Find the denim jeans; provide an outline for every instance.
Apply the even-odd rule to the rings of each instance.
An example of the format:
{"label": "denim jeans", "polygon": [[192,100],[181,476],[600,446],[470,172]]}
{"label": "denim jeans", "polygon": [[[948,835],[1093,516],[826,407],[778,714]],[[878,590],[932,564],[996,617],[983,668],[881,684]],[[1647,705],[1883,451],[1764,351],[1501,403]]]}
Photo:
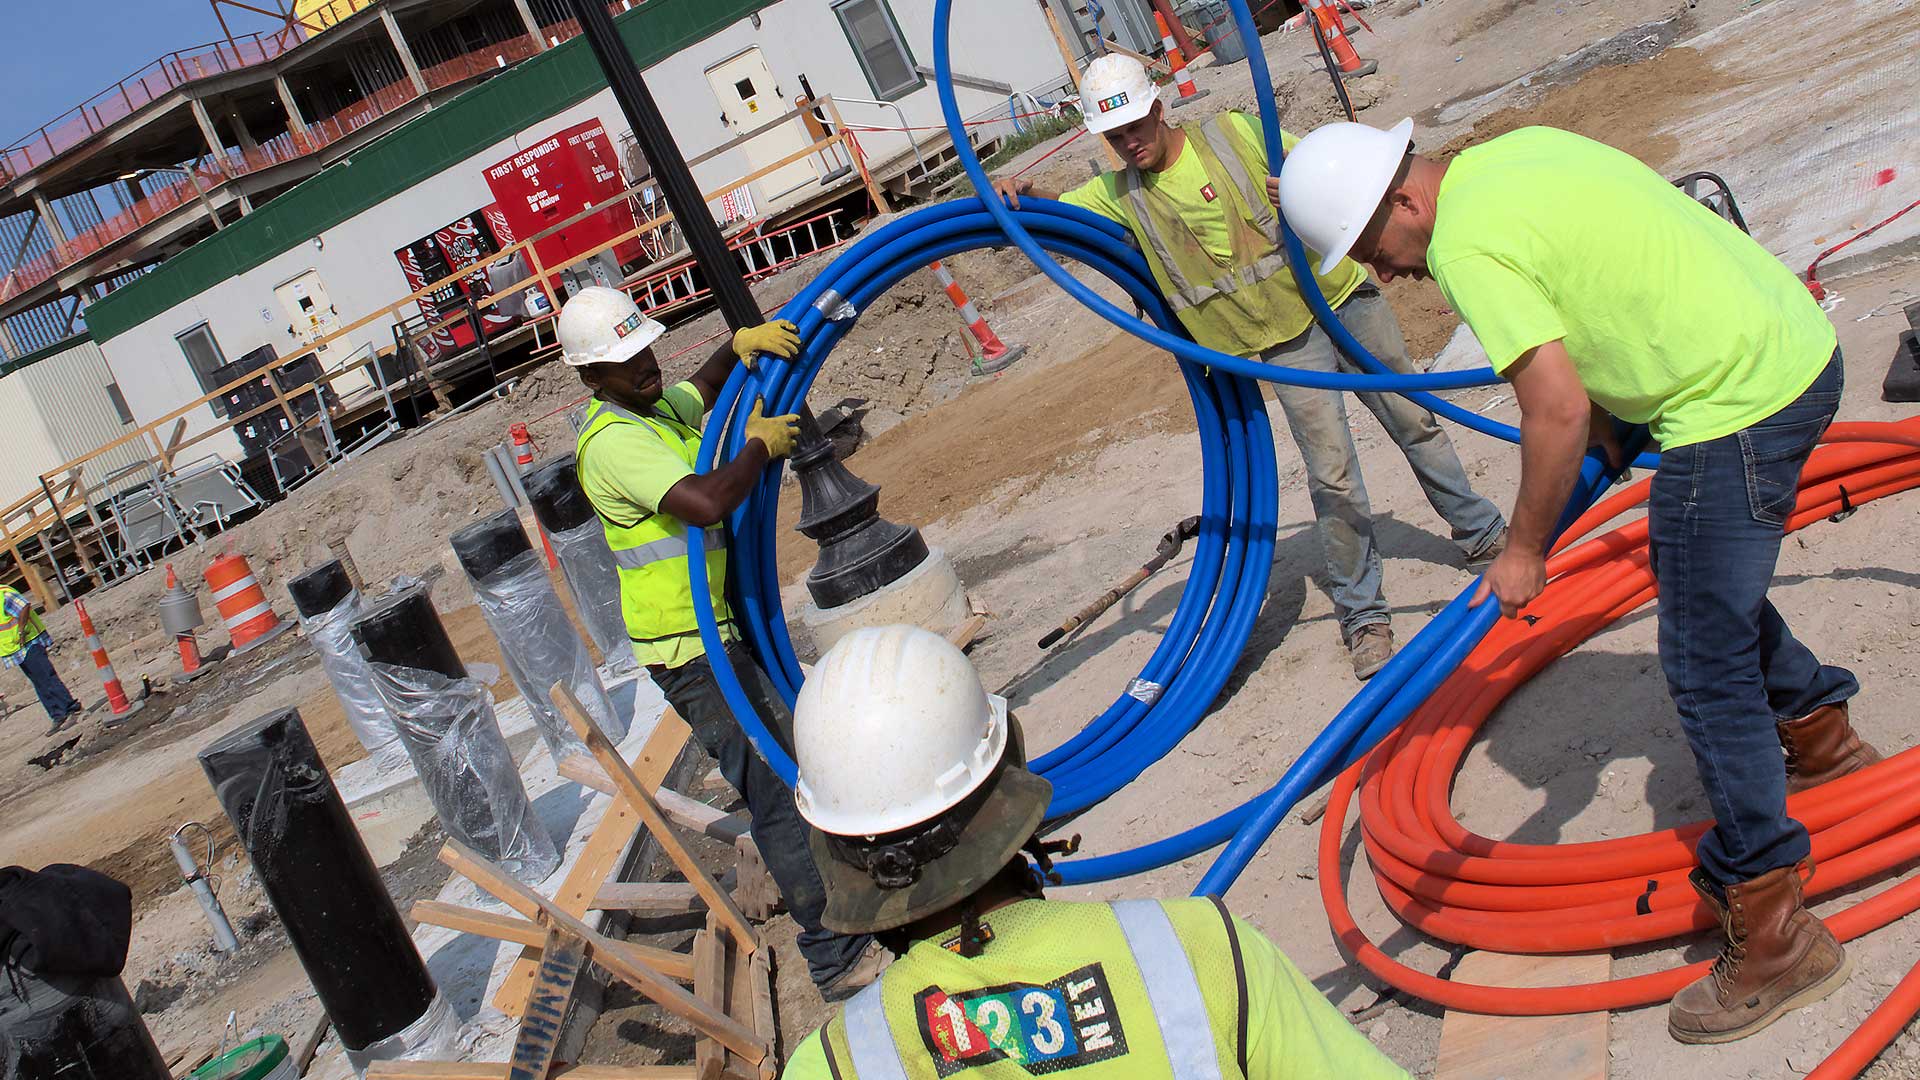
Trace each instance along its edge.
{"label": "denim jeans", "polygon": [[19,656],[19,666],[32,685],[51,722],[57,725],[71,715],[82,711],[82,704],[74,698],[63,683],[48,656],[45,639],[26,645]]}
{"label": "denim jeans", "polygon": [[[729,708],[704,655],[680,667],[650,672],[669,703],[688,723],[699,742],[718,763],[722,775],[746,802],[755,843],[800,929],[798,944],[815,985],[824,987],[857,963],[872,938],[865,935],[843,935],[824,929],[819,921],[826,904],[825,888],[809,848],[809,826],[798,814],[791,791],[755,750]],[[791,748],[792,715],[744,643],[728,646],[728,657],[748,696],[784,747]]]}
{"label": "denim jeans", "polygon": [[[1342,393],[1276,384],[1272,384],[1306,468],[1307,485],[1324,551],[1331,596],[1345,638],[1366,625],[1388,621],[1388,606],[1382,591],[1382,568],[1367,495]],[[1397,394],[1357,394],[1406,457],[1430,505],[1450,527],[1452,538],[1469,558],[1479,556],[1498,536],[1506,523],[1496,505],[1474,492],[1448,437],[1430,411]],[[1383,363],[1397,372],[1412,372],[1397,319],[1378,289],[1369,283],[1356,290],[1338,311],[1345,327]],[[1260,354],[1264,362],[1307,370],[1361,372],[1360,368],[1342,354],[1317,323],[1306,332]]]}
{"label": "denim jeans", "polygon": [[1717,824],[1699,842],[1696,855],[1708,876],[1722,886],[1744,882],[1809,856],[1806,828],[1786,814],[1786,768],[1774,721],[1801,717],[1824,705],[1845,701],[1858,691],[1857,679],[1845,669],[1823,664],[1794,636],[1766,597],[1804,463],[1831,421],[1842,397],[1843,369],[1837,350],[1826,369],[1800,397],[1764,420],[1719,439],[1663,451],[1649,499],[1651,552],[1658,588],[1658,645],[1661,663]]}

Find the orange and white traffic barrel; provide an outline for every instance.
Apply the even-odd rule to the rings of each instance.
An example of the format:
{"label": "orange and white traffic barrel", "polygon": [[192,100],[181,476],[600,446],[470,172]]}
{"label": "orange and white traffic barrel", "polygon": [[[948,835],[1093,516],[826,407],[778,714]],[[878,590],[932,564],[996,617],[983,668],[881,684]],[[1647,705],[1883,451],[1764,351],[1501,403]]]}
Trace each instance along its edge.
{"label": "orange and white traffic barrel", "polygon": [[1362,59],[1347,36],[1339,13],[1332,0],[1308,0],[1321,33],[1330,48],[1342,76],[1356,78],[1372,74],[1378,69],[1378,61]]}
{"label": "orange and white traffic barrel", "polygon": [[90,650],[105,689],[111,713],[108,723],[117,723],[127,718],[145,706],[145,700],[130,701],[112,664],[81,599],[74,602],[83,635]]}
{"label": "orange and white traffic barrel", "polygon": [[291,627],[292,623],[281,620],[273,609],[244,556],[229,553],[216,558],[206,569],[205,577],[219,613],[232,640],[232,655],[238,655],[265,643]]}

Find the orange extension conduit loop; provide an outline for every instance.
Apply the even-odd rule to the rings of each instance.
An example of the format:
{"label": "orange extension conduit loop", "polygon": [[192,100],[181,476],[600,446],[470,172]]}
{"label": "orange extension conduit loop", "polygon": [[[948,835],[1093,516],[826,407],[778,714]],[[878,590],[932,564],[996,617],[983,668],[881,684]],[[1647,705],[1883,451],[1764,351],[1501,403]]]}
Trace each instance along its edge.
{"label": "orange extension conduit loop", "polygon": [[[1588,985],[1512,988],[1458,983],[1408,968],[1380,950],[1357,924],[1346,899],[1340,865],[1349,806],[1358,795],[1360,839],[1381,897],[1398,917],[1427,936],[1456,945],[1514,953],[1575,953],[1655,942],[1714,927],[1716,919],[1686,883],[1705,821],[1627,838],[1554,845],[1516,843],[1479,836],[1461,825],[1450,810],[1451,783],[1474,737],[1499,704],[1526,680],[1598,632],[1656,598],[1643,516],[1590,539],[1581,539],[1646,500],[1650,482],[1641,480],[1598,504],[1569,529],[1548,560],[1549,586],[1518,620],[1501,620],[1436,693],[1374,751],[1338,776],[1321,829],[1317,878],[1332,930],[1341,944],[1366,970],[1399,990],[1450,1009],[1504,1015],[1545,1015],[1605,1010],[1660,1003],[1709,970],[1711,960]],[[1814,869],[1806,891],[1811,900],[1920,860],[1920,746],[1834,782],[1788,798],[1788,809],[1811,833]],[[1799,500],[1786,528],[1791,532],[1867,502],[1920,486],[1920,416],[1896,423],[1835,423],[1803,470]],[[1808,1079],[1836,1080],[1857,1075],[1920,1010],[1920,965]],[[1920,908],[1920,877],[1853,904],[1824,920],[1841,941],[1852,940]]]}

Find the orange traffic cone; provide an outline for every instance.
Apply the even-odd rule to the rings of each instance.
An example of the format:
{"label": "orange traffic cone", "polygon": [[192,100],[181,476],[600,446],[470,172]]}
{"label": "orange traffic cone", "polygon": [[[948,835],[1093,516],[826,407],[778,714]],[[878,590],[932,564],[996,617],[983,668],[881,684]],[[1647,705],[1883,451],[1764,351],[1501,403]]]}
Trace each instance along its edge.
{"label": "orange traffic cone", "polygon": [[1313,9],[1314,17],[1328,45],[1343,76],[1350,78],[1364,77],[1377,71],[1378,65],[1375,60],[1362,60],[1346,35],[1340,15],[1331,0],[1308,0]]}
{"label": "orange traffic cone", "polygon": [[111,715],[105,722],[110,725],[122,722],[144,707],[145,700],[130,701],[85,608],[84,601],[76,600],[74,604],[82,632],[91,652],[106,692]]}
{"label": "orange traffic cone", "polygon": [[1178,99],[1173,102],[1173,107],[1180,107],[1207,95],[1210,91],[1197,89],[1185,65],[1183,57],[1172,36],[1167,20],[1157,9],[1154,13],[1155,21],[1161,35],[1165,54],[1171,67],[1173,77],[1179,93]]}

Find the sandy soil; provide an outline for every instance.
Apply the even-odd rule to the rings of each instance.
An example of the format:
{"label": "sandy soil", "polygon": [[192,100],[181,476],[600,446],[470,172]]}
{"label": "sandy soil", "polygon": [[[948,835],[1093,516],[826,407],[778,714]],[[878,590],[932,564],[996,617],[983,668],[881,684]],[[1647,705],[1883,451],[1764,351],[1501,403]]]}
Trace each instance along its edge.
{"label": "sandy soil", "polygon": [[[1079,308],[1012,252],[980,252],[949,261],[1003,339],[1033,349],[1018,366],[990,379],[970,376],[968,337],[927,274],[915,274],[867,312],[826,366],[811,398],[816,408],[855,400],[868,438],[848,464],[886,489],[881,509],[946,548],[994,620],[973,654],[987,682],[1013,698],[1037,750],[1064,739],[1110,701],[1158,641],[1185,579],[1181,559],[1049,655],[1031,642],[1140,563],[1169,524],[1195,511],[1201,466],[1174,365]],[[1888,44],[1912,39],[1912,0],[1832,11],[1805,0],[1598,3],[1437,0],[1370,10],[1377,34],[1356,39],[1384,70],[1354,88],[1366,121],[1419,117],[1422,145],[1452,150],[1528,122],[1564,125],[1626,147],[1669,174],[1708,167],[1730,178],[1763,244],[1796,258],[1857,229],[1911,184],[1913,73]],[[57,746],[31,703],[0,722],[0,847],[9,862],[80,861],[106,867],[134,884],[143,915],[127,982],[148,981],[149,1019],[166,1041],[191,1039],[226,1008],[245,1006],[241,1021],[292,1033],[312,1016],[312,999],[239,862],[192,753],[219,734],[270,709],[298,705],[334,768],[360,755],[309,650],[292,636],[187,689],[167,689],[129,730],[109,736],[92,713],[65,761],[45,771],[27,761]],[[1486,730],[1457,783],[1456,807],[1481,831],[1525,839],[1576,840],[1645,829],[1698,815],[1699,793],[1653,658],[1652,621],[1640,616],[1608,631],[1517,695]],[[1205,723],[1138,783],[1075,823],[1096,853],[1169,834],[1257,792],[1355,690],[1317,574],[1321,563],[1294,448],[1280,438],[1281,527],[1268,606],[1225,696]],[[498,505],[479,454],[515,420],[531,421],[546,453],[572,440],[562,412],[581,392],[570,371],[551,364],[522,381],[513,395],[371,453],[174,564],[193,581],[220,547],[242,551],[283,606],[284,581],[344,537],[369,582],[437,570],[448,532]],[[1789,543],[1774,599],[1810,641],[1863,676],[1860,725],[1885,750],[1912,741],[1900,719],[1917,686],[1904,656],[1919,615],[1908,509],[1896,498]],[[1899,923],[1853,946],[1860,968],[1847,990],[1738,1045],[1684,1050],[1666,1039],[1661,1009],[1625,1010],[1611,1020],[1614,1077],[1777,1076],[1817,1062],[1905,970],[1920,929]],[[1314,833],[1286,825],[1228,899],[1274,936],[1338,1006],[1365,1013],[1367,1034],[1417,1075],[1432,1075],[1439,1014],[1421,1003],[1389,1000],[1345,962],[1325,930],[1313,873]],[[1387,591],[1403,641],[1469,577],[1378,425],[1364,413],[1354,421],[1387,562]],[[1907,410],[1877,402],[1878,382],[1920,278],[1915,262],[1887,264],[1909,235],[1892,228],[1827,275],[1851,374],[1845,417],[1892,418]],[[257,945],[224,974],[197,952],[197,917],[161,841],[185,819],[207,821],[220,837],[222,893]],[[175,663],[154,611],[164,575],[150,571],[89,601],[122,672],[163,676]],[[1307,37],[1266,38],[1286,125],[1302,131],[1337,114]],[[593,1036],[594,1060],[659,1061],[683,1045],[638,1005],[619,1004]],[[1431,285],[1397,283],[1388,291],[1416,357],[1432,356],[1458,323]],[[1350,880],[1361,922],[1398,957],[1432,972],[1447,952],[1392,921],[1349,851]],[[1472,478],[1499,503],[1509,502],[1519,469],[1513,448],[1464,434],[1455,440]],[[782,1025],[796,1038],[825,1015],[779,920]],[[469,662],[495,662],[495,647],[459,581],[440,579],[434,595]],[[660,349],[677,375],[702,360],[720,323],[710,315],[674,329]],[[1195,860],[1085,895],[1178,894],[1189,889],[1205,865]],[[99,687],[66,611],[53,618],[62,673],[90,699]],[[1243,64],[1196,72],[1213,108],[1253,106]],[[1783,106],[1824,61],[1857,72],[1815,111]],[[1083,137],[1034,172],[1051,187],[1084,179],[1097,148]],[[1920,1039],[1908,1033],[1869,1076],[1920,1075]],[[764,306],[782,304],[823,260],[760,285]],[[1511,420],[1511,396],[1493,387],[1456,395],[1467,406]],[[804,538],[783,539],[779,565],[793,583],[812,559]],[[1616,975],[1665,964],[1673,948],[1617,957]],[[1810,58],[1797,68],[1775,58],[1784,35]],[[14,704],[32,699],[18,673],[0,677]],[[1903,183],[1863,186],[1890,167]],[[1704,938],[1678,950],[1704,956]]]}

